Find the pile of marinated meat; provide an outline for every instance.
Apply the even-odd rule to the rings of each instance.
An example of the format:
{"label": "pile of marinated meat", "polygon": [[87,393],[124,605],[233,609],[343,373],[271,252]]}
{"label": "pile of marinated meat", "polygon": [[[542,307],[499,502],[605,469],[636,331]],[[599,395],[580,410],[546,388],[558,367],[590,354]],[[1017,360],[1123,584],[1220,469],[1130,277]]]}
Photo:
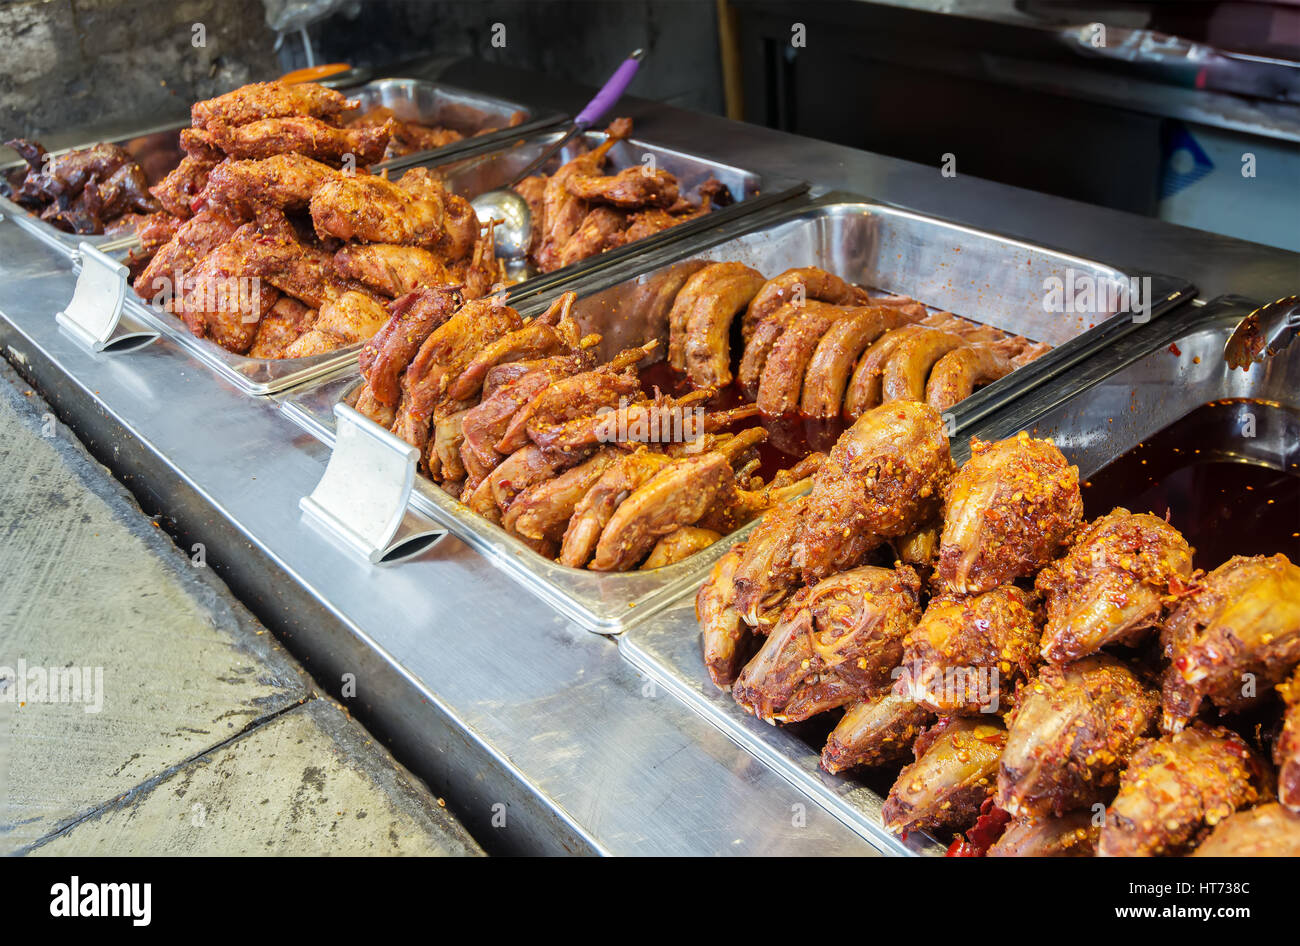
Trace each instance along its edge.
{"label": "pile of marinated meat", "polygon": [[45,221],[64,231],[79,234],[101,234],[124,215],[156,213],[162,209],[159,200],[149,192],[147,175],[123,148],[112,144],[101,144],[60,154],[50,154],[38,143],[22,139],[5,141],[27,162],[28,168],[17,181],[0,176],[0,191]]}
{"label": "pile of marinated meat", "polygon": [[955,470],[939,412],[917,400],[898,400],[870,408],[846,431],[813,476],[810,494],[773,505],[747,540],[720,559],[696,600],[708,672],[747,711],[770,723],[792,723],[831,713],[821,764],[829,773],[878,769],[898,773],[882,811],[887,828],[953,838],[953,855],[1061,855],[1300,854],[1300,568],[1281,555],[1233,558],[1207,573],[1193,570],[1192,550],[1174,525],[1160,517],[1119,508],[1086,523],[1077,471],[1051,442],[1021,435],[996,443],[973,441],[970,461]]}

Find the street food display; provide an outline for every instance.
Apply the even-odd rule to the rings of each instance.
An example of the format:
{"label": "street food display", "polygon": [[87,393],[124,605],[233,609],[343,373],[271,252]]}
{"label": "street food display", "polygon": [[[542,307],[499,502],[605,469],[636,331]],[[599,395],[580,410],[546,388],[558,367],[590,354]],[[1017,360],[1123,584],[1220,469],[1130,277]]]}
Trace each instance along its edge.
{"label": "street food display", "polygon": [[1023,434],[996,443],[973,442],[969,461],[955,469],[939,413],[920,401],[897,400],[869,409],[844,433],[814,475],[809,495],[775,504],[752,534],[718,561],[695,599],[707,671],[745,710],[770,723],[790,724],[831,712],[841,713],[822,750],[821,766],[830,774],[882,768],[898,773],[882,810],[885,826],[896,832],[924,831],[953,842],[948,853],[962,856],[1087,855],[1117,856],[1259,851],[1300,854],[1300,737],[1300,569],[1283,555],[1234,556],[1208,571],[1193,568],[1193,550],[1172,522],[1119,507],[1086,523],[1078,473],[1052,443]]}

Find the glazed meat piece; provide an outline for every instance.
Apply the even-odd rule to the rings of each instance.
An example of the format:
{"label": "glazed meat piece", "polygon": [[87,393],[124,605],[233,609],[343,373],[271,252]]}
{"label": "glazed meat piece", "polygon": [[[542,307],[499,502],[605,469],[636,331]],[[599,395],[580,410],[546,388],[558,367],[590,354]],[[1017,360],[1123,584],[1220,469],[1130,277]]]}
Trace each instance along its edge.
{"label": "glazed meat piece", "polygon": [[108,221],[129,213],[157,213],[164,209],[158,199],[149,192],[146,174],[137,163],[131,161],[123,164],[100,182],[88,182],[86,188],[95,187],[96,214],[101,221]]}
{"label": "glazed meat piece", "polygon": [[828,420],[841,415],[846,387],[854,366],[864,351],[886,332],[897,328],[911,320],[909,315],[899,307],[848,307],[822,336],[809,362],[804,376],[800,406],[801,412],[811,417]]}
{"label": "glazed meat piece", "polygon": [[902,341],[886,364],[881,377],[882,401],[902,399],[920,401],[926,398],[926,384],[935,363],[945,355],[965,345],[962,336],[936,329],[925,329]]}
{"label": "glazed meat piece", "polygon": [[252,216],[261,208],[270,207],[293,211],[306,209],[316,191],[325,184],[344,176],[338,171],[309,157],[295,153],[286,153],[259,160],[227,160],[216,166],[207,174],[200,201],[210,207],[219,208],[233,216]]}
{"label": "glazed meat piece", "polygon": [[173,307],[194,335],[209,338],[229,351],[239,354],[247,352],[256,336],[259,322],[277,300],[279,293],[270,287],[263,287],[255,280],[246,277],[246,261],[262,236],[258,223],[248,223],[237,229],[226,242],[218,246],[187,273],[183,281],[183,296]]}
{"label": "glazed meat piece", "polygon": [[28,175],[16,193],[17,201],[27,206],[36,201],[42,203],[61,199],[70,200],[80,193],[90,180],[105,180],[122,166],[132,161],[130,154],[116,144],[102,143],[87,148],[72,150],[61,154],[49,155],[41,145],[21,139],[11,139],[4,143],[18,152],[29,165]]}
{"label": "glazed meat piece", "polygon": [[934,714],[906,698],[887,691],[856,701],[848,706],[843,717],[829,736],[821,755],[821,768],[833,774],[857,767],[874,767],[896,762],[909,756],[915,739],[934,721]]}
{"label": "glazed meat piece", "polygon": [[591,151],[576,157],[563,165],[549,178],[543,191],[542,214],[545,228],[534,256],[534,261],[541,272],[549,272],[558,268],[565,245],[582,224],[590,208],[587,202],[569,191],[567,184],[570,179],[580,176],[599,174],[609,151],[617,142],[631,133],[631,121],[617,118],[606,131],[607,139]]}
{"label": "glazed meat piece", "polygon": [[574,454],[545,451],[533,445],[528,445],[508,456],[483,479],[472,491],[468,490],[462,499],[470,509],[496,523],[500,523],[505,512],[519,495],[533,486],[553,479],[568,469],[581,463],[590,455],[590,451]]}
{"label": "glazed meat piece", "polygon": [[318,316],[318,310],[309,308],[297,300],[287,296],[281,296],[259,323],[255,339],[247,354],[249,358],[276,359],[284,357],[285,350],[312,326]]}
{"label": "glazed meat piece", "polygon": [[1158,699],[1154,691],[1144,685],[1127,666],[1107,656],[1091,656],[1064,667],[1045,665],[1017,696],[1017,704],[1008,718],[1009,733],[998,776],[998,805],[1016,816],[1039,817],[1088,806],[1102,799],[1102,792],[1113,784],[1142,737],[1153,731],[1157,720]]}
{"label": "glazed meat piece", "polygon": [[833,306],[803,305],[789,318],[766,358],[760,378],[757,396],[758,407],[765,416],[778,417],[794,412],[799,406],[806,369],[821,339],[836,321],[846,315],[847,309]]}
{"label": "glazed meat piece", "polygon": [[320,307],[349,290],[358,288],[339,278],[335,271],[329,253],[300,241],[295,229],[282,212],[267,208],[258,217],[258,238],[249,245],[243,254],[243,275],[258,278],[313,307]]}
{"label": "glazed meat piece", "polygon": [[[1251,706],[1256,697],[1283,680],[1300,659],[1300,569],[1280,554],[1272,556],[1235,557],[1205,576],[1192,594],[1184,598],[1165,625],[1162,638],[1170,662],[1163,681],[1164,728],[1178,730],[1195,716],[1203,700],[1210,700],[1223,714]],[[1252,688],[1245,688],[1246,674],[1251,674]]]}
{"label": "glazed meat piece", "polygon": [[286,117],[261,119],[237,126],[218,124],[208,129],[216,145],[228,155],[237,159],[261,159],[285,153],[298,153],[321,162],[337,166],[349,161],[353,169],[363,168],[382,159],[391,134],[391,128],[338,128],[311,117]]}
{"label": "glazed meat piece", "polygon": [[395,183],[371,174],[340,175],[320,185],[313,194],[309,206],[317,234],[323,238],[329,236],[368,243],[397,244],[423,244],[435,242],[443,236],[446,198],[442,185],[422,167],[408,171]]}
{"label": "glazed meat piece", "polygon": [[626,212],[602,205],[589,209],[573,234],[565,243],[559,255],[558,263],[560,267],[574,264],[582,260],[620,246],[624,243],[624,229],[626,225]]}
{"label": "glazed meat piece", "polygon": [[993,794],[998,763],[1006,738],[1006,732],[995,716],[945,718],[917,739],[914,748],[917,758],[901,770],[883,806],[882,818],[886,827],[893,832],[959,830],[975,822],[983,804]]}
{"label": "glazed meat piece", "polygon": [[542,315],[530,320],[520,328],[506,334],[482,348],[448,387],[448,396],[457,399],[468,399],[478,394],[488,373],[493,367],[510,362],[536,360],[545,357],[578,351],[581,343],[580,330],[570,317],[570,311],[577,294],[571,292],[562,294]]}
{"label": "glazed meat piece", "polygon": [[721,387],[731,382],[730,330],[735,316],[742,311],[764,283],[761,273],[741,263],[715,263],[704,268],[689,278],[678,293],[669,314],[670,331],[668,357],[670,365],[677,370],[685,372],[693,387]]}
{"label": "glazed meat piece", "polygon": [[306,357],[325,353],[362,342],[373,336],[388,320],[388,311],[377,299],[361,291],[348,291],[321,304],[318,315],[308,330],[286,348],[284,358]]}
{"label": "glazed meat piece", "polygon": [[1013,586],[1004,586],[982,594],[967,597],[944,594],[932,598],[921,619],[906,641],[901,675],[895,684],[895,692],[940,715],[971,715],[1002,712],[1010,702],[1015,686],[1032,674],[1037,662],[1040,633],[1036,621],[1037,605],[1032,596]]}
{"label": "glazed meat piece", "polygon": [[397,407],[400,395],[399,378],[430,334],[449,319],[462,306],[462,299],[455,290],[436,289],[410,292],[389,304],[390,317],[383,326],[363,347],[359,356],[360,373],[366,381],[368,396],[363,394],[364,399],[391,410]]}
{"label": "glazed meat piece", "polygon": [[193,203],[205,189],[212,170],[218,166],[218,162],[187,155],[181,159],[180,163],[159,182],[150,188],[150,192],[158,199],[165,211],[179,218],[188,219],[193,213]]}
{"label": "glazed meat piece", "polygon": [[559,560],[562,564],[576,568],[585,567],[595,553],[597,545],[606,526],[625,499],[671,462],[671,458],[659,452],[641,448],[614,462],[609,469],[605,470],[576,506],[563,537]]}
{"label": "glazed meat piece", "polygon": [[941,413],[949,410],[971,395],[976,387],[990,383],[1007,375],[1013,369],[1010,361],[992,348],[980,345],[970,345],[950,351],[934,363],[925,386],[925,400],[932,407]]}
{"label": "glazed meat piece", "polygon": [[743,554],[743,545],[729,550],[714,566],[709,576],[697,593],[695,601],[696,618],[701,630],[704,662],[713,684],[726,690],[732,685],[750,653],[751,632],[743,622],[734,604],[734,585],[732,579]]}
{"label": "glazed meat piece", "polygon": [[1239,810],[1220,822],[1192,855],[1198,857],[1300,857],[1300,815],[1288,810],[1280,804],[1271,803],[1257,806],[1248,810]]}
{"label": "glazed meat piece", "polygon": [[1166,601],[1185,586],[1192,573],[1192,550],[1182,535],[1165,520],[1149,514],[1134,514],[1121,507],[1088,525],[1075,540],[1067,554],[1038,573],[1034,583],[1044,600],[1048,614],[1042,642],[1042,656],[1053,663],[1066,663],[1116,643],[1135,643],[1159,623]]}
{"label": "glazed meat piece", "polygon": [[793,562],[806,581],[815,581],[861,560],[863,555],[886,539],[908,533],[932,519],[939,510],[942,493],[952,471],[948,441],[939,415],[923,403],[899,402],[868,412],[841,436],[813,480],[809,505],[798,537]]}
{"label": "glazed meat piece", "polygon": [[886,366],[903,342],[925,330],[923,325],[908,324],[887,332],[870,345],[858,361],[848,382],[843,407],[844,417],[855,420],[867,411],[879,405],[882,400],[882,377]]}
{"label": "glazed meat piece", "polygon": [[1272,799],[1272,777],[1266,765],[1240,736],[1225,728],[1211,728],[1198,723],[1178,733],[1147,742],[1134,753],[1120,780],[1119,792],[1107,811],[1098,846],[1099,856],[1154,856],[1183,854],[1196,846],[1214,827],[1238,810]]}
{"label": "glazed meat piece", "polygon": [[220,96],[194,103],[190,109],[194,127],[211,131],[222,125],[230,126],[241,125],[261,119],[295,116],[308,116],[332,121],[345,112],[356,108],[357,104],[336,91],[314,83],[287,84],[278,82],[266,82],[246,85]]}
{"label": "glazed meat piece", "polygon": [[709,547],[722,538],[722,534],[714,530],[696,526],[682,526],[659,539],[641,566],[641,570],[650,570],[667,566],[684,560]]}
{"label": "glazed meat piece", "polygon": [[502,522],[503,528],[524,538],[557,542],[561,540],[576,505],[600,476],[622,453],[615,447],[606,447],[599,450],[589,458],[552,479],[540,482],[519,493],[506,509]]}
{"label": "glazed meat piece", "polygon": [[993,857],[1093,857],[1101,828],[1090,810],[1068,812],[1060,817],[1020,818],[1011,822],[998,840],[988,850],[986,856]]}
{"label": "glazed meat piece", "polygon": [[791,268],[766,283],[755,296],[749,305],[742,321],[742,335],[747,344],[758,326],[786,304],[792,302],[801,303],[812,300],[838,305],[859,305],[868,303],[868,293],[835,275],[816,267]]}
{"label": "glazed meat piece", "polygon": [[1033,574],[1051,561],[1080,525],[1083,508],[1077,471],[1050,441],[1033,439],[1023,432],[1012,438],[994,443],[972,440],[970,460],[953,477],[945,495],[944,518],[938,573],[946,589],[955,593],[979,593]]}
{"label": "glazed meat piece", "polygon": [[736,568],[734,579],[735,591],[734,604],[744,621],[759,633],[766,634],[779,615],[785,601],[799,582],[799,573],[793,562],[797,541],[808,505],[807,496],[776,505],[767,512],[746,543],[744,556]]}
{"label": "glazed meat piece", "polygon": [[157,251],[133,284],[134,291],[141,297],[158,305],[165,305],[181,293],[184,276],[200,261],[219,246],[227,242],[239,228],[239,222],[214,211],[205,210],[186,221],[178,228],[173,238]]}
{"label": "glazed meat piece", "polygon": [[1278,796],[1281,803],[1294,812],[1300,814],[1300,668],[1288,682],[1277,687],[1287,705],[1284,715],[1282,730],[1274,746],[1273,759],[1278,769]]}
{"label": "glazed meat piece", "polygon": [[[733,686],[733,696],[742,707],[766,721],[793,722],[875,692],[888,685],[891,671],[901,661],[903,640],[919,616],[920,580],[908,566],[891,569],[866,566],[838,574],[795,594],[756,656],[748,663]],[[844,685],[827,703],[805,699],[809,691],[819,692],[831,681]],[[800,712],[792,709],[797,702],[805,705]]]}
{"label": "glazed meat piece", "polygon": [[571,194],[588,201],[607,204],[624,209],[656,207],[669,208],[678,201],[678,183],[675,177],[667,171],[638,164],[612,175],[604,175],[578,172],[567,178],[565,185]]}

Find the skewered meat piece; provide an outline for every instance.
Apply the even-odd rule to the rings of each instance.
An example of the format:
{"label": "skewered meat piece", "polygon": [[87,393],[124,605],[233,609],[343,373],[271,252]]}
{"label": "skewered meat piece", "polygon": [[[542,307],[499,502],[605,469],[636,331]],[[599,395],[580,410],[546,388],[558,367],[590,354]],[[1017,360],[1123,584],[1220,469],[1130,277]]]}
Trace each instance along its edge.
{"label": "skewered meat piece", "polygon": [[937,329],[924,329],[903,341],[885,366],[881,379],[883,401],[902,399],[919,401],[926,400],[926,384],[932,368],[939,359],[966,344],[962,336]]}
{"label": "skewered meat piece", "polygon": [[714,684],[723,689],[729,688],[734,682],[749,654],[750,630],[742,621],[734,603],[734,573],[743,556],[743,545],[729,550],[714,566],[708,578],[697,592],[695,603],[697,621],[700,625],[705,666]]}
{"label": "skewered meat piece", "polygon": [[745,667],[733,687],[733,696],[742,707],[768,722],[794,722],[876,692],[889,685],[891,671],[902,657],[903,640],[919,616],[920,580],[907,565],[892,569],[865,566],[835,575],[795,594],[756,656]]}
{"label": "skewered meat piece", "polygon": [[677,294],[669,314],[669,333],[668,362],[674,369],[685,372],[695,387],[724,386],[732,381],[729,340],[732,321],[749,303],[764,281],[760,272],[740,262],[712,263],[688,278]]}
{"label": "skewered meat piece", "polygon": [[297,116],[260,119],[236,126],[219,123],[207,129],[216,145],[228,155],[237,159],[261,159],[292,152],[332,165],[341,165],[350,160],[352,169],[365,167],[382,159],[391,134],[391,127],[373,128],[339,128],[310,117]]}
{"label": "skewered meat piece", "polygon": [[[366,381],[366,390],[358,402],[358,409],[377,420],[378,416],[360,406],[365,403],[388,409],[389,415],[397,408],[400,395],[399,379],[430,334],[449,319],[462,304],[461,296],[453,290],[430,289],[409,292],[388,305],[390,316],[383,326],[363,347],[359,356],[360,373]],[[391,425],[393,418],[389,416],[387,427]]]}
{"label": "skewered meat piece", "polygon": [[934,364],[925,387],[925,401],[938,412],[946,412],[971,395],[976,387],[1002,378],[1013,370],[1010,361],[992,348],[981,345],[968,345],[945,354]]}
{"label": "skewered meat piece", "polygon": [[810,500],[796,544],[793,562],[807,581],[815,581],[861,560],[862,556],[886,539],[910,532],[932,519],[939,510],[943,489],[952,473],[948,441],[939,415],[923,403],[899,402],[868,412],[841,436],[814,478]]}
{"label": "skewered meat piece", "polygon": [[882,808],[882,818],[887,828],[897,833],[922,830],[962,829],[975,821],[983,804],[993,793],[999,757],[1006,741],[1006,732],[996,717],[947,717],[916,739],[914,747],[917,759],[901,770]]}
{"label": "skewered meat piece", "polygon": [[855,305],[866,304],[869,298],[867,292],[818,267],[790,268],[766,283],[751,301],[742,321],[742,334],[747,345],[759,324],[765,321],[785,304],[792,302],[800,304],[811,299],[836,305]]}
{"label": "skewered meat piece", "polygon": [[970,460],[953,477],[946,492],[938,574],[947,590],[957,593],[976,593],[1032,575],[1052,560],[1081,524],[1083,507],[1077,471],[1050,441],[1032,439],[1023,431],[1015,437],[994,443],[972,439]]}
{"label": "skewered meat piece", "polygon": [[1167,734],[1144,744],[1135,752],[1121,778],[1119,792],[1107,811],[1098,846],[1099,856],[1153,856],[1182,854],[1196,846],[1214,827],[1238,810],[1272,799],[1272,777],[1266,765],[1240,736],[1225,728],[1211,728],[1198,723],[1175,734]]}
{"label": "skewered meat piece", "polygon": [[332,236],[344,240],[389,244],[428,244],[440,239],[444,231],[446,196],[443,186],[422,167],[408,170],[396,183],[372,174],[340,175],[321,184],[312,194],[309,207],[316,231],[321,237]]}
{"label": "skewered meat piece", "polygon": [[1143,737],[1155,728],[1159,698],[1128,668],[1111,657],[1097,655],[1063,667],[1047,665],[1017,694],[1017,704],[1008,718],[1009,734],[998,777],[998,805],[1016,816],[1039,817],[1064,812],[1100,801],[1105,788],[1115,784],[1118,774]]}
{"label": "skewered meat piece", "polygon": [[641,566],[640,570],[652,570],[680,562],[709,547],[722,538],[722,534],[714,530],[696,526],[682,526],[659,539]]}
{"label": "skewered meat piece", "polygon": [[519,495],[534,485],[554,479],[566,470],[583,462],[593,451],[584,451],[574,454],[547,451],[530,444],[509,455],[471,490],[467,489],[462,499],[471,510],[499,524],[504,514]]}
{"label": "skewered meat piece", "polygon": [[266,82],[246,85],[220,96],[194,103],[191,108],[191,116],[194,127],[211,131],[220,126],[236,126],[262,119],[296,116],[306,116],[326,120],[334,120],[347,111],[357,108],[357,102],[349,100],[340,93],[314,83],[287,84],[279,82]]}
{"label": "skewered meat piece", "polygon": [[1091,811],[1082,810],[1067,813],[1059,817],[1020,818],[1011,822],[1000,837],[988,850],[986,857],[1094,857],[1100,827]]}
{"label": "skewered meat piece", "polygon": [[285,349],[284,358],[307,357],[328,352],[362,342],[373,336],[387,322],[389,312],[375,297],[352,289],[322,303],[317,317],[309,329]]}
{"label": "skewered meat piece", "polygon": [[1280,804],[1270,803],[1238,811],[1221,821],[1193,853],[1194,857],[1300,857],[1300,815],[1288,810]]}
{"label": "skewered meat piece", "polygon": [[940,715],[970,715],[1001,712],[1009,703],[1016,684],[1031,675],[1037,663],[1040,632],[1035,621],[1037,606],[1031,595],[1013,586],[1003,586],[985,593],[968,597],[945,594],[932,598],[916,628],[909,634],[905,644],[902,673],[895,685],[895,692]]}
{"label": "skewered meat piece", "polygon": [[221,209],[231,216],[252,216],[261,208],[270,207],[292,211],[303,210],[309,207],[313,195],[325,184],[344,176],[338,171],[303,154],[285,153],[258,160],[227,160],[213,167],[207,175],[198,201],[208,206]]}
{"label": "skewered meat piece", "polygon": [[822,336],[809,362],[804,376],[800,407],[802,413],[811,417],[828,420],[840,416],[847,384],[854,366],[864,351],[885,333],[910,322],[910,315],[899,307],[869,306],[847,308]]}
{"label": "skewered meat piece", "polygon": [[914,741],[934,720],[934,714],[905,697],[888,691],[856,701],[848,706],[843,717],[829,736],[821,755],[821,768],[833,774],[857,767],[874,767],[898,761],[910,755]]}
{"label": "skewered meat piece", "polygon": [[1185,597],[1166,623],[1162,638],[1170,662],[1163,681],[1164,727],[1177,731],[1195,716],[1203,700],[1208,699],[1224,714],[1253,705],[1257,696],[1283,680],[1300,659],[1300,569],[1280,554],[1272,556],[1234,557],[1205,577],[1191,595]]}
{"label": "skewered meat piece", "polygon": [[1191,578],[1193,551],[1181,534],[1165,520],[1149,514],[1135,514],[1118,507],[1082,530],[1065,556],[1038,572],[1034,586],[1043,596],[1048,615],[1042,642],[1042,656],[1053,663],[1067,663],[1115,643],[1135,643],[1158,624],[1166,601]]}
{"label": "skewered meat piece", "polygon": [[1300,813],[1300,668],[1288,682],[1277,686],[1287,705],[1283,719],[1283,727],[1274,746],[1273,759],[1278,768],[1278,794],[1280,802],[1293,812]]}

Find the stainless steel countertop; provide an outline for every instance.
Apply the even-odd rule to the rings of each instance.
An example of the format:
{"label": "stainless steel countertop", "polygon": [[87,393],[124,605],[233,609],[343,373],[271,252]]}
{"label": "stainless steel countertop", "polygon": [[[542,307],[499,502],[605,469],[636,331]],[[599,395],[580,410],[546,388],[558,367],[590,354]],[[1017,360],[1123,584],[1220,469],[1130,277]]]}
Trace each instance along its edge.
{"label": "stainless steel countertop", "polygon": [[[205,541],[209,562],[302,659],[323,686],[336,692],[341,674],[356,673],[357,697],[344,703],[391,742],[399,757],[429,781],[489,849],[524,852],[571,851],[628,854],[872,854],[869,844],[670,695],[649,685],[618,654],[614,642],[571,626],[459,541],[449,537],[413,561],[393,567],[364,566],[305,525],[297,505],[325,469],[326,451],[279,412],[278,401],[251,399],[217,378],[165,338],[136,353],[91,357],[56,327],[52,316],[72,295],[70,265],[7,221],[0,221],[0,338],[9,356],[146,504],[163,510],[183,543]],[[968,178],[944,179],[933,169],[648,103],[632,102],[618,111],[635,115],[641,131],[680,147],[837,187],[1088,254],[1125,256],[1141,266],[1189,277],[1208,295],[1229,291],[1271,299],[1300,283],[1300,256]],[[584,93],[544,79],[461,64],[444,73],[448,81],[563,107],[585,102]]]}

